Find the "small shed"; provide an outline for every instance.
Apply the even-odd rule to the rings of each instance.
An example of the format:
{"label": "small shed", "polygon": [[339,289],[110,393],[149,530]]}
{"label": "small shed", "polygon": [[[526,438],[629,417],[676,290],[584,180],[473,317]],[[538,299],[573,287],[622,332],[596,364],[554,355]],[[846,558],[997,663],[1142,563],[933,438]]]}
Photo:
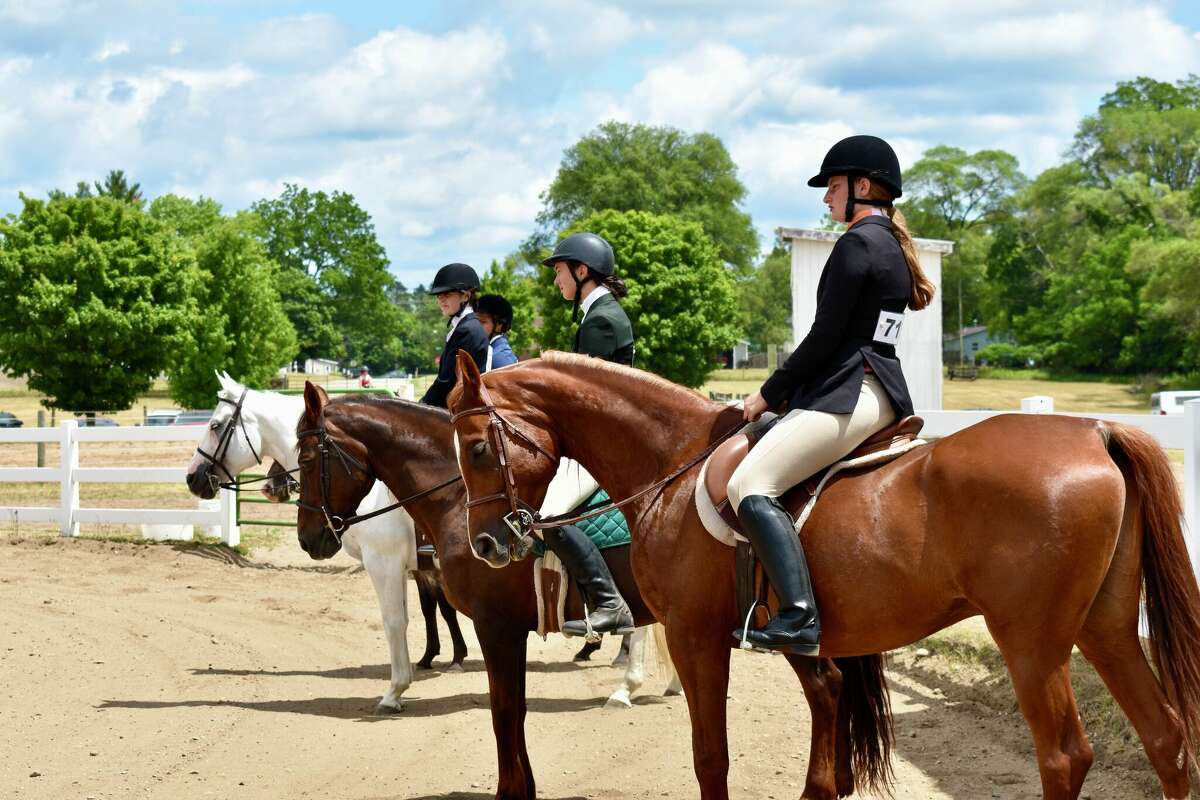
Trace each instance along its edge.
{"label": "small shed", "polygon": [[[942,404],[943,357],[941,271],[942,257],[954,251],[952,241],[915,238],[914,242],[924,271],[938,289],[930,306],[919,312],[907,311],[897,352],[902,364],[916,410],[941,410]],[[789,242],[791,253],[792,319],[794,341],[801,342],[815,318],[817,286],[823,269],[835,242],[842,234],[836,231],[794,228],[779,228],[777,232],[781,238]]]}

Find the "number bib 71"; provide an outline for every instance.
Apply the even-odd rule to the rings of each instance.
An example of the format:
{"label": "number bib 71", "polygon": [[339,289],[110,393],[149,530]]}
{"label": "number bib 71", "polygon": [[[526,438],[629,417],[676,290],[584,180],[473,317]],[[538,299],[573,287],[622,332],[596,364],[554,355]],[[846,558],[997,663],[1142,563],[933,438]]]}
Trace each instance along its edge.
{"label": "number bib 71", "polygon": [[898,341],[900,331],[903,321],[903,312],[893,312],[882,310],[879,315],[874,336],[874,341],[895,346]]}

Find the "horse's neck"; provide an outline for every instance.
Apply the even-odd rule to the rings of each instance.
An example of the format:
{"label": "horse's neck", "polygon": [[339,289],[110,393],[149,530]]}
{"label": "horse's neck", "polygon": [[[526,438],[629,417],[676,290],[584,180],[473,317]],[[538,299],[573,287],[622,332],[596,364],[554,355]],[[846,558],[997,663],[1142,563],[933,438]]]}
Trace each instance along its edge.
{"label": "horse's neck", "polygon": [[713,438],[722,407],[705,403],[681,402],[675,398],[640,397],[620,386],[590,387],[587,396],[569,389],[558,394],[552,418],[573,421],[558,424],[558,433],[566,443],[566,455],[580,462],[614,499],[629,497],[670,473],[704,448]]}
{"label": "horse's neck", "polygon": [[258,423],[263,452],[259,454],[264,457],[269,457],[287,469],[295,469],[298,463],[296,425],[304,409],[304,401],[302,397],[252,391],[248,397],[253,403],[252,409]]}

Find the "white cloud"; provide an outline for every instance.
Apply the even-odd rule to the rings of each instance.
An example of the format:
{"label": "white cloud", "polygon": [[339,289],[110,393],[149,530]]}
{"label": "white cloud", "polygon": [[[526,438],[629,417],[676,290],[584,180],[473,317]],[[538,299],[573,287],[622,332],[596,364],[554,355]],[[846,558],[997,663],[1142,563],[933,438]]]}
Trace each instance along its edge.
{"label": "white cloud", "polygon": [[129,43],[124,41],[107,41],[93,54],[93,60],[99,62],[104,62],[113,57],[129,53],[130,49]]}

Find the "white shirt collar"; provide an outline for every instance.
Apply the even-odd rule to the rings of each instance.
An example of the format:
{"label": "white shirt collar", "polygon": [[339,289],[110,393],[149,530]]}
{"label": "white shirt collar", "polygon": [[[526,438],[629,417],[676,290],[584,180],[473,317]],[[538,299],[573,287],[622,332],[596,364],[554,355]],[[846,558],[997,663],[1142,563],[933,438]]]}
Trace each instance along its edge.
{"label": "white shirt collar", "polygon": [[446,340],[447,342],[465,315],[473,313],[473,308],[469,303],[464,306],[460,312],[451,318],[449,329],[446,335]]}
{"label": "white shirt collar", "polygon": [[589,310],[592,305],[603,296],[611,294],[611,292],[606,286],[598,286],[581,302],[581,308],[585,318]]}

